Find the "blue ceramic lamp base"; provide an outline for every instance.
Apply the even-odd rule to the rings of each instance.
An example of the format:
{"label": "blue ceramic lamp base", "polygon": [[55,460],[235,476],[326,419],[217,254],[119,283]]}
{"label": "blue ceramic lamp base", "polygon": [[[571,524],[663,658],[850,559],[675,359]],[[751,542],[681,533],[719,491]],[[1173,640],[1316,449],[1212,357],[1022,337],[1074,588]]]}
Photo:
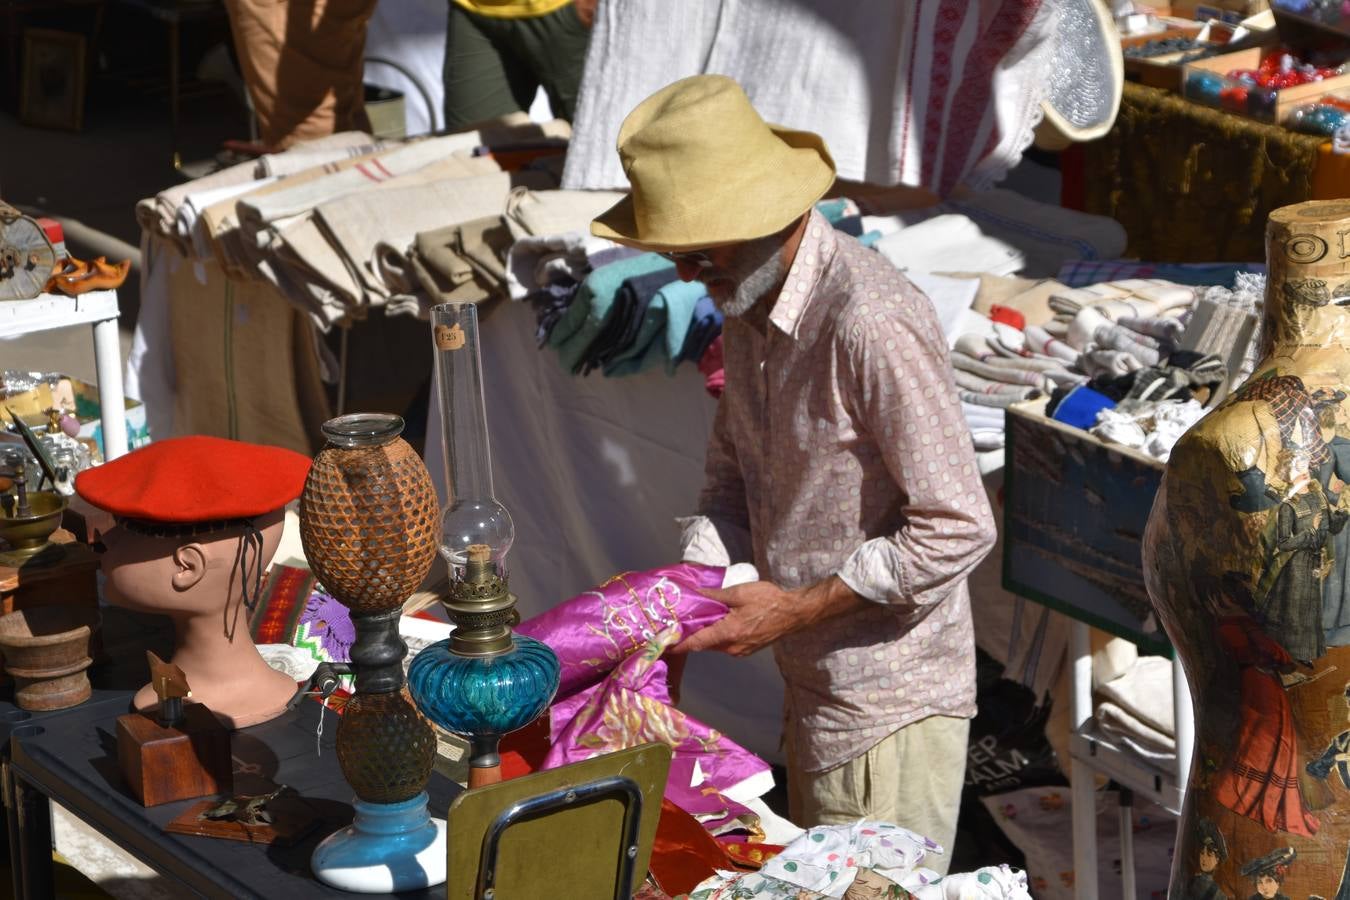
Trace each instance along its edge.
{"label": "blue ceramic lamp base", "polygon": [[409,800],[397,803],[368,803],[358,799],[354,801],[355,815],[352,825],[329,836],[316,847],[311,859],[313,873],[323,883],[342,890],[360,893],[385,893],[423,888],[443,883],[446,878],[446,825],[443,820],[432,819],[427,811],[428,795],[423,792]]}

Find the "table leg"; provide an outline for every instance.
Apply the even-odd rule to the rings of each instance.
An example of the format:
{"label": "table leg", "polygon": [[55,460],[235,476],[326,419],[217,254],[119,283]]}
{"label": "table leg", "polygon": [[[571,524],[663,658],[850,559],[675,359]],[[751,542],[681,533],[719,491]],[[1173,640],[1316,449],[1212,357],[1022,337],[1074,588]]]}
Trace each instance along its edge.
{"label": "table leg", "polygon": [[[1079,900],[1098,900],[1095,772],[1085,765],[1073,760],[1070,767],[1075,898]],[[1076,733],[1091,715],[1092,656],[1089,627],[1084,623],[1076,621],[1072,623],[1070,648],[1072,729]]]}
{"label": "table leg", "polygon": [[49,798],[19,777],[12,777],[14,803],[18,819],[18,840],[20,856],[11,862],[15,869],[22,869],[22,892],[16,891],[16,900],[47,900],[54,897],[54,876],[52,828]]}
{"label": "table leg", "polygon": [[1132,807],[1133,803],[1133,794],[1129,789],[1121,788],[1119,792],[1119,800],[1118,817],[1120,833],[1121,872],[1122,894],[1123,900],[1136,900],[1136,882],[1134,862]]}
{"label": "table leg", "polygon": [[14,790],[13,775],[6,753],[6,760],[0,764],[0,788],[3,792],[6,820],[7,839],[11,877],[12,896],[18,898],[23,896],[22,870],[19,837],[19,819]]}
{"label": "table leg", "polygon": [[170,66],[170,82],[169,86],[170,96],[172,163],[174,170],[180,170],[182,165],[179,150],[179,92],[180,70],[180,23],[175,17],[168,23]]}
{"label": "table leg", "polygon": [[126,453],[128,448],[121,354],[118,325],[118,319],[114,318],[93,323],[93,332],[97,381],[101,414],[104,460],[110,461]]}

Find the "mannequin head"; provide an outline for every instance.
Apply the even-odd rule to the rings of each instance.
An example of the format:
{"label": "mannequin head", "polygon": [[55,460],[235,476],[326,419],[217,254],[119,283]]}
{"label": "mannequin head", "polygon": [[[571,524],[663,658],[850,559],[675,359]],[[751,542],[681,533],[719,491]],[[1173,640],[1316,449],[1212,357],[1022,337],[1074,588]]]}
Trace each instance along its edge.
{"label": "mannequin head", "polygon": [[254,588],[280,543],[285,511],[279,510],[257,517],[252,524],[261,540],[247,537],[248,527],[243,523],[223,525],[211,530],[200,528],[153,528],[131,520],[119,520],[118,526],[103,536],[102,569],[107,578],[105,589],[108,602],[135,610],[169,615],[175,619],[204,616],[220,619],[227,637],[235,633],[235,625],[245,601],[254,602]]}
{"label": "mannequin head", "polygon": [[[117,516],[119,524],[102,537],[106,600],[138,611],[165,614],[175,622],[176,646],[172,661],[186,674],[192,701],[202,703],[231,727],[248,727],[283,713],[297,686],[289,677],[268,667],[250,638],[246,610],[258,602],[266,568],[280,543],[286,504],[301,493],[310,459],[287,450],[213,438],[193,437],[161,441],[80,474],[75,487],[88,502]],[[148,684],[133,700],[137,708],[148,711],[158,703]]]}

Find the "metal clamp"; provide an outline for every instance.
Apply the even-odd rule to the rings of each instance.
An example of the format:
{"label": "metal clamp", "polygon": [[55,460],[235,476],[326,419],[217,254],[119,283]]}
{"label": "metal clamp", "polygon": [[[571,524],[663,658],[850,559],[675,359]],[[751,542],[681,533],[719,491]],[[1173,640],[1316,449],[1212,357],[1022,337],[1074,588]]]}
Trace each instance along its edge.
{"label": "metal clamp", "polygon": [[634,780],[622,776],[610,776],[573,787],[563,788],[516,802],[497,816],[484,834],[475,897],[481,900],[495,900],[495,884],[499,847],[502,836],[509,827],[529,818],[609,797],[616,797],[622,801],[624,809],[615,895],[616,900],[629,900],[638,851],[638,834],[643,801],[640,787]]}

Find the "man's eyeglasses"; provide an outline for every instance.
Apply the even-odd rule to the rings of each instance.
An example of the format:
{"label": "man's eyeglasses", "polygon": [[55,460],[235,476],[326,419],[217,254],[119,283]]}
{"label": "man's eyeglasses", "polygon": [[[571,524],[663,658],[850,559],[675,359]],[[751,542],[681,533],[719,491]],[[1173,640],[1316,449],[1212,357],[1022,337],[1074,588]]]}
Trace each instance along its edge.
{"label": "man's eyeglasses", "polygon": [[682,263],[700,268],[711,268],[714,264],[710,256],[703,251],[664,252],[658,251],[658,255],[674,263]]}

